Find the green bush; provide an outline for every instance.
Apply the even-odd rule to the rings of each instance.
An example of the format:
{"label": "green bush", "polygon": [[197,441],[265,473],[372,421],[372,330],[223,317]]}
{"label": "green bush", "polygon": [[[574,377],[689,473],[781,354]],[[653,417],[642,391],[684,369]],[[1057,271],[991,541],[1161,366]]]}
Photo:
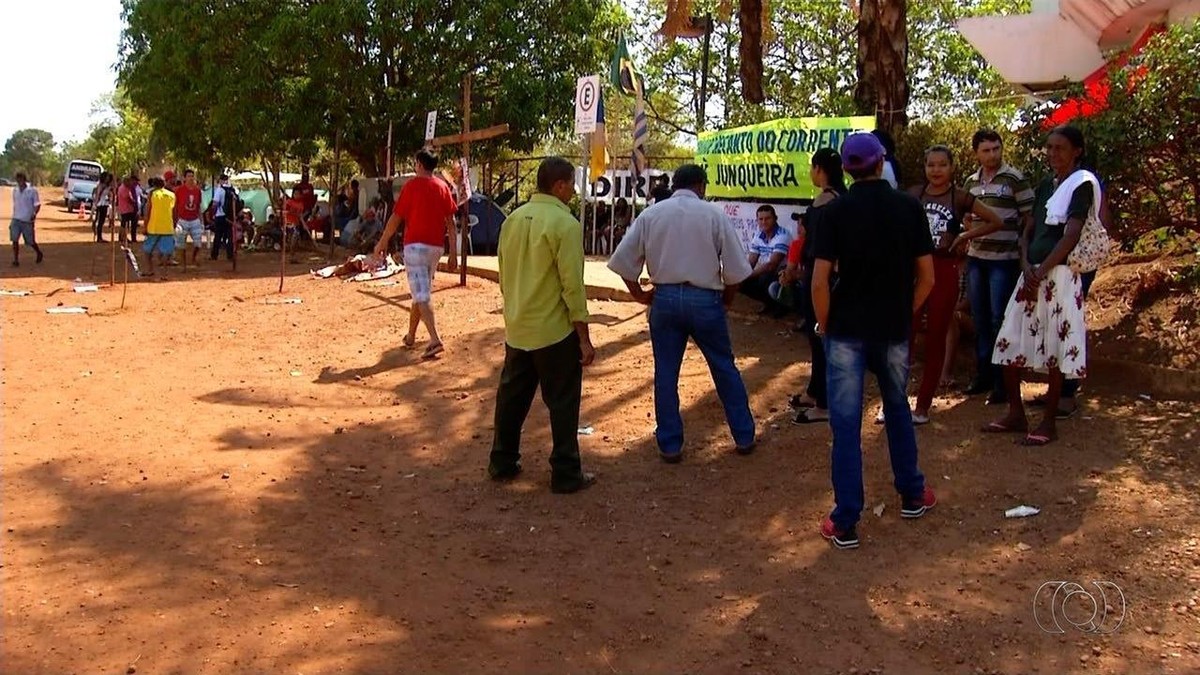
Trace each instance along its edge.
{"label": "green bush", "polygon": [[924,151],[932,145],[946,145],[953,151],[955,162],[955,182],[961,186],[966,178],[977,170],[978,166],[971,144],[972,137],[981,127],[998,131],[1003,138],[1006,160],[1022,171],[1027,169],[1019,162],[1020,150],[1017,136],[1006,129],[1002,121],[993,119],[992,123],[982,122],[979,115],[957,115],[914,122],[897,137],[896,156],[902,171],[902,188],[924,182]]}
{"label": "green bush", "polygon": [[[1195,142],[1200,133],[1200,80],[1196,73],[1196,54],[1200,52],[1200,24],[1177,25],[1154,37],[1143,51],[1125,66],[1110,72],[1111,88],[1105,109],[1094,116],[1073,121],[1084,133],[1089,145],[1087,160],[1106,184],[1106,197],[1113,214],[1112,233],[1126,251],[1147,244],[1161,248],[1176,248],[1200,232],[1200,153]],[[1046,121],[1054,106],[1042,105],[1022,112],[1021,142],[1028,156],[1039,156],[1047,134]],[[1065,96],[1076,97],[1084,94],[1079,86]]]}

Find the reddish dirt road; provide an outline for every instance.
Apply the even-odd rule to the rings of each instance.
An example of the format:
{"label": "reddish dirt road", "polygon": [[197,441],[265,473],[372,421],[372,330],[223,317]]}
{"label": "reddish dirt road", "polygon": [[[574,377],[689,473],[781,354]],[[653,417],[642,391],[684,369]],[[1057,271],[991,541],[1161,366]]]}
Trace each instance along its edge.
{"label": "reddish dirt road", "polygon": [[[918,432],[924,470],[942,501],[924,520],[901,522],[879,427],[864,426],[868,503],[886,505],[881,517],[866,511],[859,551],[833,551],[814,531],[830,505],[827,427],[792,427],[783,403],[808,377],[807,350],[797,336],[779,335],[785,324],[737,317],[732,332],[764,439],[753,457],[734,456],[702,358],[691,349],[681,380],[690,455],[679,467],[660,464],[652,443],[651,358],[644,315],[635,304],[593,302],[598,361],[586,374],[583,419],[596,433],[581,438],[586,462],[601,481],[582,495],[549,494],[547,416],[538,403],[526,427],[526,474],[509,487],[484,480],[494,396],[503,350],[498,287],[475,279],[464,290],[442,275],[433,297],[449,352],[432,364],[399,347],[408,288],[309,280],[293,265],[284,297],[302,297],[303,305],[273,305],[275,256],[247,255],[237,276],[222,262],[131,285],[123,311],[120,288],[75,295],[72,279],[108,279],[108,248],[88,241],[87,225],[49,204],[38,224],[47,262],[0,271],[0,288],[33,290],[30,297],[3,297],[2,657],[6,673],[261,673],[797,673],[1200,673],[1200,464],[1195,401],[1145,400],[1121,381],[1090,381],[1083,413],[1062,425],[1062,443],[1032,450],[974,430],[995,415],[978,401],[940,398],[933,423]],[[1113,581],[1126,601],[1109,597],[1112,634],[1046,633],[1034,619],[1034,596],[1044,581]],[[1022,503],[1043,508],[1037,517],[1007,521],[1003,511]],[[48,315],[57,303],[88,305],[89,315]],[[0,222],[8,223],[10,196],[2,190]],[[1091,606],[1067,605],[1075,618]]]}

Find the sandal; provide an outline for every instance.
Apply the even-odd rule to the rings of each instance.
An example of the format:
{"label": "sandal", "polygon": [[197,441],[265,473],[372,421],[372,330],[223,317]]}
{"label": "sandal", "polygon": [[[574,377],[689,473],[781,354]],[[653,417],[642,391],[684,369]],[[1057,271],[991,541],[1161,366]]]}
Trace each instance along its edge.
{"label": "sandal", "polygon": [[1047,435],[1042,433],[1034,432],[1028,434],[1022,439],[1017,444],[1028,447],[1043,447],[1056,440],[1055,435]]}
{"label": "sandal", "polygon": [[821,422],[829,422],[829,416],[828,410],[814,407],[799,410],[791,422],[796,425],[802,425]]}
{"label": "sandal", "polygon": [[994,421],[981,428],[981,432],[986,433],[1021,433],[1029,431],[1027,424],[1016,426],[1010,426],[1005,424],[1000,421]]}
{"label": "sandal", "polygon": [[788,404],[790,408],[797,411],[810,408],[816,407],[816,403],[810,398],[804,395],[797,394],[790,397]]}
{"label": "sandal", "polygon": [[406,335],[402,340],[403,347],[411,349],[415,346],[415,337],[410,337]]}
{"label": "sandal", "polygon": [[427,360],[435,358],[439,354],[443,352],[445,348],[441,342],[431,344],[426,348],[421,357],[423,360]]}

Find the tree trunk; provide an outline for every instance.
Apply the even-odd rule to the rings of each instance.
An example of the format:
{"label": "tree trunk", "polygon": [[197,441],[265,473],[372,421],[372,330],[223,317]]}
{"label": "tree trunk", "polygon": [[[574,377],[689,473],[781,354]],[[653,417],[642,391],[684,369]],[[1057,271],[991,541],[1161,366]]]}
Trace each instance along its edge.
{"label": "tree trunk", "polygon": [[908,125],[907,110],[910,95],[907,68],[908,57],[907,14],[907,0],[861,0],[857,32],[858,39],[857,62],[858,82],[853,95],[860,114],[875,114],[878,127],[893,134]]}
{"label": "tree trunk", "polygon": [[763,103],[765,99],[763,88],[763,43],[762,39],[763,17],[763,0],[741,0],[739,12],[739,25],[741,36],[739,49],[740,67],[740,75],[744,100],[757,104]]}

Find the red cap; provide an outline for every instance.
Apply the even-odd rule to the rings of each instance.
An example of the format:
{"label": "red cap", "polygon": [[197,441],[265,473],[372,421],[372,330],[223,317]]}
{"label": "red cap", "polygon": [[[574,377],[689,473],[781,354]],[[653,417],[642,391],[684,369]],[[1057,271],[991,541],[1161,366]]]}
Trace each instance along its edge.
{"label": "red cap", "polygon": [[164,181],[169,182],[175,180],[175,175],[172,170],[168,170],[164,172],[163,177]]}

